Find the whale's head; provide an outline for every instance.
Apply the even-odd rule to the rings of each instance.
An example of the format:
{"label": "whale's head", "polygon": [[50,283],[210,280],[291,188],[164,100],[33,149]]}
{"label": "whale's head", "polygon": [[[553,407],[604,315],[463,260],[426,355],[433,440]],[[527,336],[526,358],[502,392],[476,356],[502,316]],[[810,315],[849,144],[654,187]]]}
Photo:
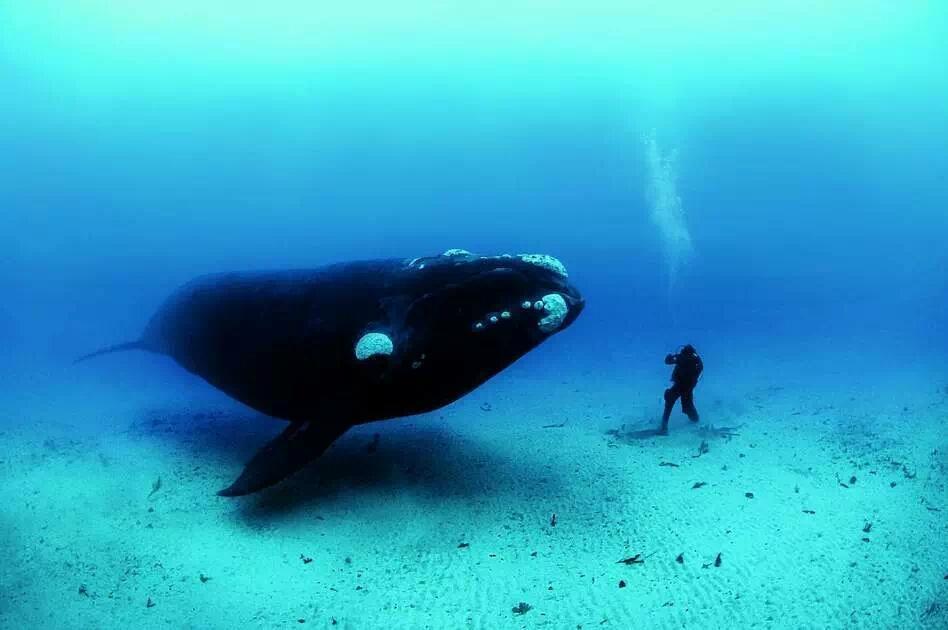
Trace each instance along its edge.
{"label": "whale's head", "polygon": [[462,250],[449,250],[439,256],[420,258],[405,262],[404,273],[411,275],[413,302],[407,309],[404,324],[407,334],[400,345],[410,355],[405,360],[412,370],[429,375],[445,393],[445,398],[455,398],[482,383],[548,339],[570,327],[584,310],[585,302],[579,290],[572,284],[565,266],[553,256],[538,254],[481,256]]}
{"label": "whale's head", "polygon": [[426,309],[427,314],[444,327],[458,333],[464,331],[481,343],[496,337],[508,341],[517,336],[523,340],[538,343],[570,326],[584,309],[585,302],[580,292],[570,281],[567,269],[557,258],[543,254],[526,254],[490,256],[479,256],[464,250],[452,249],[437,257],[414,259],[407,264],[425,278],[425,295],[421,301],[430,300],[438,309]]}

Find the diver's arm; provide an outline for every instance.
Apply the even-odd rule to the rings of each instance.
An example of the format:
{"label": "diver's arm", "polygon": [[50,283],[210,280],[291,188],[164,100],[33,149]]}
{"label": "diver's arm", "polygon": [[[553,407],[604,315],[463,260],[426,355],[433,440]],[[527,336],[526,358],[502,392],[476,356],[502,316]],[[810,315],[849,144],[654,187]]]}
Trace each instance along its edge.
{"label": "diver's arm", "polygon": [[677,355],[671,354],[667,354],[665,358],[665,364],[668,365],[673,365],[677,364]]}

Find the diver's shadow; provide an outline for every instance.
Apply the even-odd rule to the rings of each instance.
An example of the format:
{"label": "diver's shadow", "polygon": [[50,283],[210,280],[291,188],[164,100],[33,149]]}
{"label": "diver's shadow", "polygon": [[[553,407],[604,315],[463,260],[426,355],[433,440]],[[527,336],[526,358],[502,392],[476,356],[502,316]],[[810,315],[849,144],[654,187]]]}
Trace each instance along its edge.
{"label": "diver's shadow", "polygon": [[[222,499],[236,504],[235,516],[251,525],[300,511],[348,509],[361,495],[392,496],[401,493],[434,496],[441,500],[473,498],[484,496],[510,496],[512,504],[531,498],[558,495],[563,491],[563,479],[540,462],[533,462],[517,454],[498,454],[478,442],[439,424],[428,416],[354,426],[324,453],[299,472],[275,486],[246,497]],[[168,410],[146,411],[130,428],[130,432],[151,440],[178,443],[188,454],[220,469],[220,488],[227,486],[256,451],[285,428],[286,423],[238,409]]]}

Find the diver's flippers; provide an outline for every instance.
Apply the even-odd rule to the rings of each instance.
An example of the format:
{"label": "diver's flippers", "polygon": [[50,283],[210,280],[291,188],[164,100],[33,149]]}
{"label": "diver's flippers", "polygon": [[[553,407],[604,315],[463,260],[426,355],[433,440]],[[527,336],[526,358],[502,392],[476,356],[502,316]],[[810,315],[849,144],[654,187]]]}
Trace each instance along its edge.
{"label": "diver's flippers", "polygon": [[218,492],[220,496],[232,497],[246,495],[274,485],[302,468],[309,462],[319,456],[339,437],[350,427],[343,425],[322,425],[312,422],[294,422],[278,436],[257,452],[247,464],[238,479],[230,486]]}

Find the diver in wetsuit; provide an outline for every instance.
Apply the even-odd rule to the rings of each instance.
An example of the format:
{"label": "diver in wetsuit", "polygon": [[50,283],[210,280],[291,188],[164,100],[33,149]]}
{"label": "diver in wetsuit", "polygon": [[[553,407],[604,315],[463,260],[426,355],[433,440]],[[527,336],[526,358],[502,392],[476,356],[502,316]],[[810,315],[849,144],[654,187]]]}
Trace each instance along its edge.
{"label": "diver in wetsuit", "polygon": [[664,391],[665,404],[661,427],[659,431],[660,434],[667,434],[668,421],[675,402],[680,398],[682,410],[692,422],[698,422],[699,416],[693,401],[693,391],[703,370],[703,362],[693,346],[689,344],[682,347],[678,354],[670,354],[665,357],[665,364],[675,366],[671,376],[672,386]]}

